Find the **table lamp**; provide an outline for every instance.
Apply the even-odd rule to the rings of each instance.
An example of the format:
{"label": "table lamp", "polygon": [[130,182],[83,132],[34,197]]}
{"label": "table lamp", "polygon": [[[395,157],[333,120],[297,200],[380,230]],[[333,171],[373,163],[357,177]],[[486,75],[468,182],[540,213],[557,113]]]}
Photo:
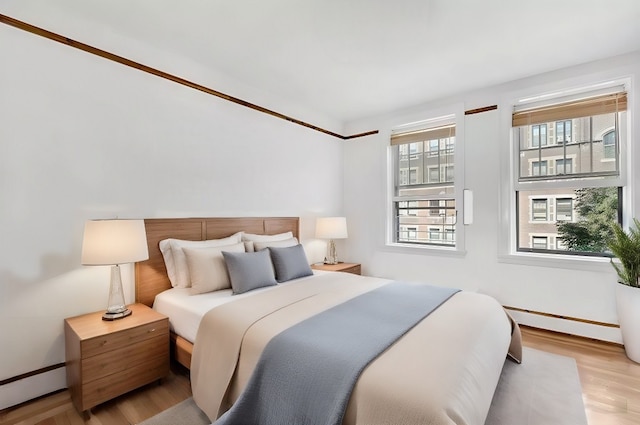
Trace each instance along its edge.
{"label": "table lamp", "polygon": [[316,238],[329,239],[325,264],[338,264],[338,258],[334,241],[334,239],[343,239],[348,237],[347,231],[346,218],[344,217],[324,217],[316,219]]}
{"label": "table lamp", "polygon": [[131,314],[131,310],[126,308],[119,265],[145,260],[149,258],[144,220],[125,220],[114,219],[110,220],[90,220],[85,223],[82,250],[82,265],[111,265],[111,274],[108,307],[102,318],[104,320],[113,320],[122,318]]}

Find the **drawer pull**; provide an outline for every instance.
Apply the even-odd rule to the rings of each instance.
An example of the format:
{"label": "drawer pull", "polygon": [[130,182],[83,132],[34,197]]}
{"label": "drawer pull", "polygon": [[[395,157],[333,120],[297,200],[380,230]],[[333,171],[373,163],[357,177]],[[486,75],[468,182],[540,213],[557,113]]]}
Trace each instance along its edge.
{"label": "drawer pull", "polygon": [[152,329],[151,329],[147,332],[150,333],[155,332],[156,329],[154,328]]}

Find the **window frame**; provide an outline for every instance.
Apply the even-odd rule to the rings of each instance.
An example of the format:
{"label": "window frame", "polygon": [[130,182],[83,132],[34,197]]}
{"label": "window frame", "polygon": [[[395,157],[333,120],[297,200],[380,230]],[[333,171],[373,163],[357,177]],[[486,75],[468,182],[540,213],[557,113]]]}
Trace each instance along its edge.
{"label": "window frame", "polygon": [[[602,271],[610,269],[610,259],[606,257],[595,257],[587,255],[565,255],[566,251],[559,251],[552,254],[517,251],[518,230],[516,225],[518,210],[515,194],[517,190],[527,190],[528,184],[518,185],[519,167],[516,156],[519,150],[515,143],[511,124],[513,107],[521,102],[531,103],[536,102],[540,104],[549,103],[548,98],[553,97],[567,99],[575,98],[586,92],[593,94],[623,91],[627,93],[628,104],[626,122],[620,124],[618,130],[627,136],[621,135],[618,146],[619,174],[616,180],[599,179],[593,182],[594,187],[616,186],[621,188],[619,193],[623,194],[624,202],[618,213],[622,218],[623,227],[628,224],[635,204],[633,180],[629,175],[633,173],[632,163],[640,159],[639,150],[632,149],[630,143],[633,138],[632,127],[634,120],[632,107],[634,94],[630,77],[604,76],[600,74],[596,77],[585,75],[572,82],[547,83],[543,86],[533,86],[503,94],[499,104],[500,118],[503,140],[500,146],[500,208],[498,242],[498,262],[513,264],[569,269]],[[548,186],[559,189],[575,189],[566,180],[559,179]]]}
{"label": "window frame", "polygon": [[[396,225],[395,221],[396,207],[395,193],[396,187],[396,168],[397,158],[394,152],[394,146],[388,145],[387,166],[387,209],[385,247],[395,251],[450,256],[462,256],[466,254],[464,241],[463,210],[464,168],[464,104],[460,103],[428,111],[420,116],[425,117],[434,117],[417,121],[410,119],[401,120],[410,124],[398,124],[391,127],[389,138],[396,132],[401,133],[427,128],[433,128],[446,124],[455,124],[455,147],[452,156],[447,142],[439,142],[439,155],[451,157],[454,168],[454,181],[452,185],[453,190],[451,196],[440,197],[440,199],[449,199],[455,203],[455,223],[450,227],[454,229],[454,238],[447,235],[446,240],[453,239],[452,245],[399,242],[395,239]],[[437,170],[443,172],[441,167],[440,163]],[[427,146],[426,157],[429,150]],[[425,225],[425,229],[430,226]]]}

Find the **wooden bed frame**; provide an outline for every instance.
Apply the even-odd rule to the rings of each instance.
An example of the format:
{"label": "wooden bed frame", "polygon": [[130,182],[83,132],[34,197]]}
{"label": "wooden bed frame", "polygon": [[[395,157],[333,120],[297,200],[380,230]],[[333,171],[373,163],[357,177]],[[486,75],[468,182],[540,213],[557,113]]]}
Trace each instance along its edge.
{"label": "wooden bed frame", "polygon": [[[295,237],[299,239],[299,217],[266,217],[250,218],[241,217],[237,218],[186,218],[144,219],[149,255],[149,260],[136,263],[135,270],[135,301],[152,307],[156,295],[161,292],[171,287],[162,255],[159,248],[159,242],[164,239],[171,238],[186,240],[203,240],[223,238],[243,230],[248,233],[269,235],[291,231]],[[171,337],[172,345],[171,349],[172,357],[185,367],[190,368],[191,356],[193,347],[191,343],[178,335],[172,333]]]}

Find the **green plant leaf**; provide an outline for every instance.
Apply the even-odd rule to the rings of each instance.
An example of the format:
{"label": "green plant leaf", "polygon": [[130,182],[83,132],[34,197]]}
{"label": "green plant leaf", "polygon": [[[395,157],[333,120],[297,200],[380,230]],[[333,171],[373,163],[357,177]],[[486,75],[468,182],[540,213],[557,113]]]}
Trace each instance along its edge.
{"label": "green plant leaf", "polygon": [[612,224],[613,233],[613,237],[608,243],[608,247],[619,262],[619,264],[612,259],[611,263],[618,275],[620,283],[634,287],[638,287],[638,279],[640,276],[640,221],[635,218],[627,233],[618,223]]}

